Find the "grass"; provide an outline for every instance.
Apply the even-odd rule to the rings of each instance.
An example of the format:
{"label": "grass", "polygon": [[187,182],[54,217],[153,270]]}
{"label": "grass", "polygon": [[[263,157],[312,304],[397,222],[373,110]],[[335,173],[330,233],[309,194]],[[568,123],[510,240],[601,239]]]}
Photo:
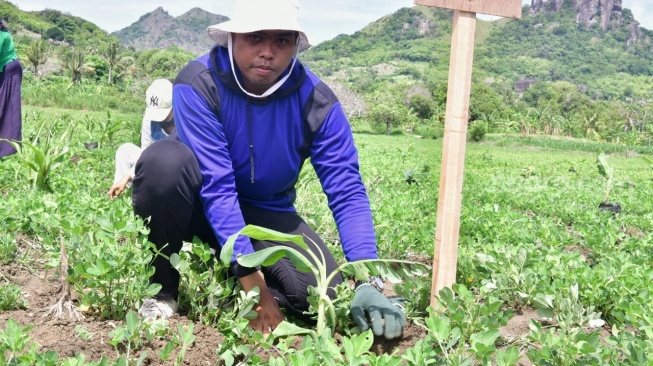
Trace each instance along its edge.
{"label": "grass", "polygon": [[618,154],[645,154],[649,155],[653,154],[653,146],[629,146],[621,144],[608,144],[600,142],[588,140],[557,136],[548,136],[538,135],[527,137],[499,134],[490,134],[486,136],[486,142],[505,147],[513,146],[522,147],[530,146],[563,151],[576,151],[589,152],[598,154],[602,152],[609,154],[617,153]]}

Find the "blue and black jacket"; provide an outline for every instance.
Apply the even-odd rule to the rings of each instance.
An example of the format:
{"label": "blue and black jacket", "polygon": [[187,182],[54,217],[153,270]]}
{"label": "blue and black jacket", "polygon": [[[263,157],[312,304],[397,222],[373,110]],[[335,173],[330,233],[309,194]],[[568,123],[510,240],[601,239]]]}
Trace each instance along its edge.
{"label": "blue and black jacket", "polygon": [[[216,45],[211,52],[192,61],[178,74],[173,87],[173,106],[179,139],[193,150],[198,160],[203,181],[200,194],[206,216],[221,244],[246,225],[239,207],[241,202],[274,211],[294,211],[295,185],[304,162],[309,158],[319,178],[335,220],[347,261],[378,258],[370,204],[359,170],[358,156],[348,121],[336,96],[318,77],[298,61],[287,81],[274,93],[266,98],[252,98],[243,93],[235,82],[226,48]],[[233,262],[238,254],[249,254],[254,250],[248,237],[241,236],[235,243]]]}

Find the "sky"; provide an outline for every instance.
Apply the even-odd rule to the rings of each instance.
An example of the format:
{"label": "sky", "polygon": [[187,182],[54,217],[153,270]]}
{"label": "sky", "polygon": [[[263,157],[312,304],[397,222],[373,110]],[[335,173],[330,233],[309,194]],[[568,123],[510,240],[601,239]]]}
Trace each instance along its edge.
{"label": "sky", "polygon": [[[161,0],[9,0],[22,10],[27,11],[43,10],[47,8],[61,11],[86,19],[108,32],[112,32],[125,28],[134,23],[143,15],[152,11],[161,6],[172,16],[178,16],[197,6],[209,12],[232,17],[233,0],[169,0],[165,1]],[[413,0],[300,0],[300,21],[310,41],[314,45],[342,34],[352,34],[379,18],[393,13],[401,8],[414,6]],[[653,0],[623,0],[623,7],[631,9],[635,18],[644,28],[653,29]],[[530,4],[530,0],[523,0],[523,4]]]}

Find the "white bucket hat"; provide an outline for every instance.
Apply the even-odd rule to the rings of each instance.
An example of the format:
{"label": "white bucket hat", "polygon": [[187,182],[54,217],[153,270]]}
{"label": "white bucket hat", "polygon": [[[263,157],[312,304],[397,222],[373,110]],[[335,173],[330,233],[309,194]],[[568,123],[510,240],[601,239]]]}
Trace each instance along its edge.
{"label": "white bucket hat", "polygon": [[163,122],[168,116],[172,108],[172,93],[173,85],[168,79],[157,79],[149,86],[146,92],[146,97],[145,99],[147,107],[144,115],[144,119],[156,122]]}
{"label": "white bucket hat", "polygon": [[232,19],[225,22],[214,25],[208,27],[207,32],[210,38],[218,44],[224,47],[228,46],[228,33],[249,33],[262,30],[290,30],[299,32],[298,48],[298,52],[302,52],[311,46],[303,30],[299,23],[299,11],[298,0],[236,0],[234,10],[234,15]]}

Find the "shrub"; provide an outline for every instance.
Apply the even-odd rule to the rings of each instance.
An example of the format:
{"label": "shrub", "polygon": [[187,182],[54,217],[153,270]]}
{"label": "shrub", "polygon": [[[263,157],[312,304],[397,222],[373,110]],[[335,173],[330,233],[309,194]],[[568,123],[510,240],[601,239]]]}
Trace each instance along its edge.
{"label": "shrub", "polygon": [[432,116],[433,112],[433,106],[430,98],[418,94],[413,96],[412,96],[409,102],[409,107],[412,108],[416,115],[421,119],[428,119]]}
{"label": "shrub", "polygon": [[470,126],[469,130],[468,135],[470,141],[478,142],[484,139],[486,134],[488,131],[488,126],[486,122],[480,121],[474,121]]}
{"label": "shrub", "polygon": [[65,39],[65,35],[63,31],[60,28],[56,27],[52,27],[47,30],[45,34],[47,38],[57,41],[62,41]]}

